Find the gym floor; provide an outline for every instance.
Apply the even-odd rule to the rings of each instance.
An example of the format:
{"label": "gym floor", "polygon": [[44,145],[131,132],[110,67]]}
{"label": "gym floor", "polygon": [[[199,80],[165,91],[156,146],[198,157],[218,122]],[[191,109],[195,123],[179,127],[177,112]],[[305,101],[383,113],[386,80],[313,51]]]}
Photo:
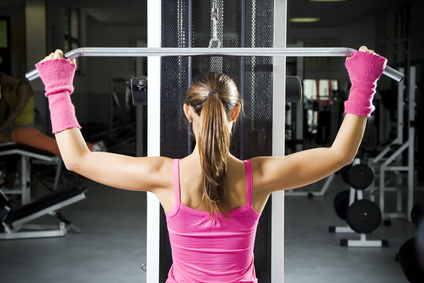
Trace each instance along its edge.
{"label": "gym floor", "polygon": [[[83,282],[87,283],[102,282],[145,282],[145,273],[140,267],[146,263],[146,193],[124,191],[110,188],[82,179],[82,183],[88,185],[87,199],[83,200],[61,210],[62,214],[82,230],[81,234],[72,232],[61,238],[50,238],[0,241],[0,281],[17,283],[30,282]],[[407,282],[399,265],[395,260],[398,250],[405,241],[414,236],[414,225],[404,220],[391,220],[391,226],[381,226],[367,236],[367,239],[387,239],[390,246],[379,248],[366,248],[340,247],[340,239],[359,239],[359,235],[350,235],[332,234],[328,232],[328,225],[347,226],[344,222],[336,216],[333,206],[333,198],[340,191],[348,187],[336,176],[324,197],[305,197],[285,196],[285,283],[353,282],[394,283]],[[57,223],[50,215],[38,219],[37,223]],[[318,190],[322,187],[323,181],[308,187],[309,190]],[[416,199],[424,200],[423,193],[417,191]],[[39,188],[39,196],[48,191]]]}

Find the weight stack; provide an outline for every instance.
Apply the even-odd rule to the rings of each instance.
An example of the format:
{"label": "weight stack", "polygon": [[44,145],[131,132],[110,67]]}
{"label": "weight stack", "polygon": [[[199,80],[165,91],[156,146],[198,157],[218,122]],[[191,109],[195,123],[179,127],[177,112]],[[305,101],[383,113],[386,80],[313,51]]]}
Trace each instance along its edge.
{"label": "weight stack", "polygon": [[[272,156],[272,57],[240,57],[230,56],[220,57],[196,56],[194,57],[161,57],[161,155],[173,158],[182,158],[191,153],[194,146],[187,120],[184,115],[182,106],[191,81],[197,74],[214,70],[223,72],[233,78],[238,87],[244,102],[244,113],[240,118],[232,135],[231,153],[241,159],[247,159],[257,156]],[[273,1],[265,0],[260,2],[260,9],[256,7],[256,1],[248,0],[218,0],[218,35],[223,47],[273,47]],[[162,47],[207,47],[212,36],[211,29],[211,1],[175,0],[162,0]],[[255,266],[259,282],[271,282],[271,197],[260,219],[257,232],[255,248]],[[165,215],[161,207],[160,226],[160,282],[165,282],[172,263],[172,259]]]}

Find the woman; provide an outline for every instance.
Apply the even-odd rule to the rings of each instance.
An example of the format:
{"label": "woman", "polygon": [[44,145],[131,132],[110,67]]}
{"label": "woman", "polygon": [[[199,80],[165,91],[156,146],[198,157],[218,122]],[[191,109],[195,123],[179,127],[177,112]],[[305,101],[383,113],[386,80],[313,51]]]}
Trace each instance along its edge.
{"label": "woman", "polygon": [[59,50],[49,55],[36,66],[46,89],[54,132],[67,168],[98,182],[113,187],[130,190],[149,191],[157,196],[166,214],[173,256],[173,263],[167,282],[257,282],[253,261],[253,248],[257,222],[271,192],[301,187],[321,179],[351,163],[355,156],[363,135],[367,118],[374,109],[371,102],[375,92],[375,84],[385,67],[386,60],[361,46],[360,51],[353,53],[346,63],[352,84],[349,100],[345,103],[346,115],[335,140],[331,147],[313,149],[282,157],[257,157],[250,160],[241,161],[229,153],[229,144],[232,126],[239,116],[241,101],[236,87],[232,79],[222,74],[214,73],[198,77],[193,81],[187,94],[184,112],[188,120],[192,122],[196,145],[192,154],[180,160],[174,160],[164,157],[143,157],[137,158],[107,153],[90,152],[84,142],[70,97],[73,90],[72,82],[75,70],[74,62],[63,59],[63,53]]}
{"label": "woman", "polygon": [[[12,142],[18,144],[22,144],[42,150],[60,156],[59,148],[54,138],[44,134],[35,128],[34,97],[33,91],[28,81],[13,76],[9,69],[0,64],[0,144]],[[6,160],[6,167],[5,186],[6,190],[13,188],[15,181],[19,156],[14,155],[3,158]],[[97,151],[106,150],[102,141],[97,143],[87,143],[90,150]],[[36,179],[32,178],[31,185],[31,197],[36,196],[37,186]]]}

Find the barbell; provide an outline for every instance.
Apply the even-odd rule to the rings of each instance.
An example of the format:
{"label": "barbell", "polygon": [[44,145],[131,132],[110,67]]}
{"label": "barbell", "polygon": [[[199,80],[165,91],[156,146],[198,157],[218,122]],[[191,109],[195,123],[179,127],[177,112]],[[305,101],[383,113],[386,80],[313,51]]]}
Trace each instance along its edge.
{"label": "barbell", "polygon": [[[85,47],[72,50],[64,54],[66,58],[73,59],[80,57],[139,57],[158,56],[162,57],[177,56],[239,56],[244,57],[259,56],[272,57],[276,56],[291,57],[346,57],[356,50],[351,48],[341,47],[332,48],[314,47],[278,48],[267,47],[257,48],[167,48],[133,47]],[[404,75],[391,67],[386,66],[383,74],[399,82],[403,79]],[[25,75],[27,79],[31,81],[39,77],[36,68]]]}

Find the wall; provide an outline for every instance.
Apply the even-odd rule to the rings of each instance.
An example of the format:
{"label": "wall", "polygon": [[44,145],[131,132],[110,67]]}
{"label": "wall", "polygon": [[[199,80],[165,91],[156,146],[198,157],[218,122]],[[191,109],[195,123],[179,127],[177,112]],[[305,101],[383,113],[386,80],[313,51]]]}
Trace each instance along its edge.
{"label": "wall", "polygon": [[422,30],[424,26],[424,1],[417,1],[417,0],[412,3],[411,12],[411,18],[409,35],[412,40],[412,55],[411,60],[424,60],[424,38]]}
{"label": "wall", "polygon": [[6,16],[10,18],[11,39],[11,48],[12,54],[11,53],[12,70],[11,68],[12,73],[18,76],[23,76],[26,71],[25,56],[25,29],[24,12],[22,8],[16,7],[5,7],[0,9],[0,16]]}

